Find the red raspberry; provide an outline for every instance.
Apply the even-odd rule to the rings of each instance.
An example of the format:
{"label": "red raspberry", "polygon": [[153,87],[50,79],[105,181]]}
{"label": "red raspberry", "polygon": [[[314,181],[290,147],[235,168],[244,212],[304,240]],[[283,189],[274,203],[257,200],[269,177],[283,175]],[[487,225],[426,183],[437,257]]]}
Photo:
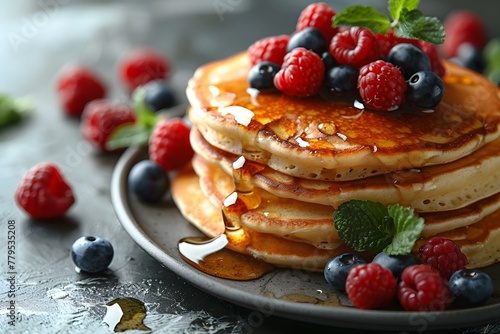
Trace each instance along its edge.
{"label": "red raspberry", "polygon": [[264,38],[257,41],[252,44],[248,49],[251,65],[253,66],[264,61],[272,62],[280,66],[282,65],[284,57],[287,52],[287,46],[290,36],[286,35],[280,35],[278,36],[273,36]]}
{"label": "red raspberry", "polygon": [[132,107],[124,103],[117,103],[104,99],[102,99],[93,101],[86,106],[83,113],[82,118],[81,130],[84,137],[102,150],[107,151],[106,147],[106,143],[109,137],[118,126],[129,123],[134,123],[136,120],[136,116]]}
{"label": "red raspberry", "polygon": [[424,245],[419,248],[420,256],[420,262],[429,265],[440,272],[441,275],[448,280],[455,271],[463,269],[467,263],[467,258],[453,241],[440,237],[433,237]]}
{"label": "red raspberry", "polygon": [[438,271],[427,265],[423,264],[419,264],[405,268],[402,273],[401,280],[397,288],[397,297],[400,303],[406,310],[417,311],[438,311],[443,310],[453,301],[452,294],[445,279],[441,277]]}
{"label": "red raspberry", "polygon": [[334,28],[332,22],[333,19],[336,14],[335,10],[325,3],[313,3],[306,7],[301,13],[298,20],[296,28],[298,32],[308,27],[312,27],[317,29],[321,31],[327,42],[329,42],[333,37],[337,33],[338,29]]}
{"label": "red raspberry", "polygon": [[376,309],[383,308],[389,305],[395,296],[396,288],[396,280],[390,270],[383,267],[377,263],[367,263],[354,266],[349,272],[346,282],[346,291],[350,300],[355,307],[362,309]]}
{"label": "red raspberry", "polygon": [[143,49],[136,49],[127,54],[118,64],[118,68],[120,79],[130,92],[139,86],[143,85],[153,80],[160,79],[165,79],[169,76],[170,64],[167,58],[157,51],[152,49],[145,48]]}
{"label": "red raspberry", "polygon": [[444,27],[446,34],[446,38],[440,49],[445,57],[447,58],[456,56],[458,47],[462,44],[467,43],[471,44],[480,50],[485,46],[488,40],[487,31],[483,22],[479,16],[473,12],[464,10],[458,10],[449,14],[444,21]]}
{"label": "red raspberry", "polygon": [[65,180],[56,166],[50,163],[40,163],[29,170],[20,181],[15,191],[15,198],[17,202],[32,218],[39,219],[53,218],[61,216],[70,208],[75,201],[72,190]]}
{"label": "red raspberry", "polygon": [[419,40],[400,37],[395,35],[391,28],[385,35],[379,33],[375,35],[379,45],[381,55],[385,58],[387,58],[389,52],[396,44],[403,43],[408,43],[413,45],[418,46]]}
{"label": "red raspberry", "polygon": [[381,60],[377,60],[361,68],[358,79],[358,83],[360,94],[365,106],[376,110],[389,111],[396,109],[404,102],[406,89],[406,82],[400,70],[392,64]]}
{"label": "red raspberry", "polygon": [[174,118],[170,119],[164,120],[156,124],[150,139],[149,148],[149,158],[161,166],[168,172],[180,169],[182,167],[190,161],[194,154],[194,153],[189,141],[189,137],[190,129],[186,123],[179,118]]}
{"label": "red raspberry", "polygon": [[350,29],[336,34],[331,41],[329,48],[330,52],[339,64],[347,64],[358,68],[380,58],[380,53],[378,41],[374,34],[368,29],[360,27],[351,27]]}
{"label": "red raspberry", "polygon": [[58,98],[65,112],[71,116],[80,117],[86,104],[91,101],[97,99],[104,98],[106,94],[106,87],[99,77],[88,69],[80,65],[75,65],[64,68],[58,76],[56,87]]}
{"label": "red raspberry", "polygon": [[417,45],[428,57],[430,61],[431,66],[431,70],[438,75],[438,76],[443,77],[445,73],[445,69],[440,56],[436,45],[432,43],[424,41],[418,41],[418,45]]}
{"label": "red raspberry", "polygon": [[286,55],[281,69],[276,74],[274,78],[274,84],[277,89],[291,96],[304,97],[314,95],[319,93],[324,77],[325,68],[322,59],[314,52],[301,47],[299,47],[294,49]]}

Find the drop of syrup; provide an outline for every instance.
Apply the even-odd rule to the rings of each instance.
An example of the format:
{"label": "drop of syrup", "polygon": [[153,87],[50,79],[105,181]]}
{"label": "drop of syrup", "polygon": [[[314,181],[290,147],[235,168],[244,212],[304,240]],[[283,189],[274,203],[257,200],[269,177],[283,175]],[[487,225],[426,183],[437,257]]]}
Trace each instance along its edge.
{"label": "drop of syrup", "polygon": [[129,297],[116,299],[106,304],[107,311],[103,319],[103,322],[107,323],[110,328],[115,332],[121,332],[132,329],[146,331],[151,329],[144,325],[143,321],[146,315],[146,309],[144,303],[137,299]]}

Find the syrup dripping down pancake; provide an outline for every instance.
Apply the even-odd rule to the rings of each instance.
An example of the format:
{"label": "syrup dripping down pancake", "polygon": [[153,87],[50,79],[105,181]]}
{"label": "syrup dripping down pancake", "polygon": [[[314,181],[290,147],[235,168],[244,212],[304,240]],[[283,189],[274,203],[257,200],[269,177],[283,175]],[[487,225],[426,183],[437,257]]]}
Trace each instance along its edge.
{"label": "syrup dripping down pancake", "polygon": [[[464,157],[497,138],[500,133],[500,99],[497,87],[485,78],[451,63],[445,62],[447,74],[444,78],[445,94],[441,103],[430,113],[407,110],[404,106],[399,111],[383,112],[362,111],[349,104],[324,101],[318,97],[299,99],[280,94],[260,94],[256,96],[248,93],[247,75],[250,67],[247,52],[200,67],[190,81],[186,92],[192,107],[189,113],[190,118],[210,144],[228,152],[265,164],[274,169],[288,175],[309,179],[345,181],[393,171],[447,163]],[[249,125],[238,124],[233,112],[228,112],[228,107],[252,115]]]}

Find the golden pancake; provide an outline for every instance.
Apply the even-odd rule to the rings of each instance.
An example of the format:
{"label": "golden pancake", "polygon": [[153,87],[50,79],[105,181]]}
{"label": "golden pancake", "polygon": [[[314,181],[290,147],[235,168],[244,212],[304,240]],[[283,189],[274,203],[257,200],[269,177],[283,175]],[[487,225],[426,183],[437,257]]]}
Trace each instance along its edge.
{"label": "golden pancake", "polygon": [[[288,239],[309,243],[319,248],[334,249],[340,245],[341,241],[333,224],[333,207],[297,201],[279,197],[259,188],[253,189],[261,201],[259,207],[245,212],[239,218],[240,223],[250,229],[279,236]],[[419,214],[425,219],[425,226],[422,232],[423,237],[431,236],[458,228],[476,223],[500,208],[500,192],[489,197],[460,209],[442,212],[424,213]],[[224,199],[234,191],[234,183],[232,178],[220,168],[214,164],[206,161],[200,156],[195,156],[193,160],[194,169],[200,179],[200,186],[207,199],[216,207],[222,207]]]}
{"label": "golden pancake", "polygon": [[[500,139],[496,139],[470,155],[447,164],[400,171],[347,182],[333,182],[303,179],[284,174],[265,166],[252,177],[253,184],[277,196],[301,201],[338,207],[341,203],[353,199],[366,199],[379,202],[387,205],[398,203],[404,206],[409,206],[420,212],[430,212],[454,210],[464,207],[498,192],[500,188]],[[212,163],[216,163],[228,173],[232,174],[232,164],[239,156],[218,149],[209,144],[196,129],[192,129],[191,143],[194,150]]]}
{"label": "golden pancake", "polygon": [[265,164],[282,173],[303,178],[325,180],[350,180],[393,171],[451,162],[468,155],[499,136],[500,100],[497,87],[486,78],[446,61],[445,92],[442,102],[431,112],[427,113],[408,110],[405,106],[394,112],[376,112],[358,109],[352,104],[328,102],[318,97],[302,98],[289,97],[284,94],[255,94],[248,90],[247,75],[250,67],[247,52],[200,67],[190,81],[187,90],[188,99],[192,107],[189,112],[190,118],[209,143],[223,150]]}

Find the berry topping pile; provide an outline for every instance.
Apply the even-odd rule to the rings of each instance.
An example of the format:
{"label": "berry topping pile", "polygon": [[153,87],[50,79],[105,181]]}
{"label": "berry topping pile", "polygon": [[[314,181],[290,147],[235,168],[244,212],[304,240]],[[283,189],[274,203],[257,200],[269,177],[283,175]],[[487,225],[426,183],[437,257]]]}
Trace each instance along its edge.
{"label": "berry topping pile", "polygon": [[[385,206],[380,203],[364,200],[352,200],[341,204],[333,213],[335,227],[341,239],[356,252],[342,254],[329,260],[324,267],[324,278],[334,291],[345,292],[353,306],[364,309],[379,309],[397,303],[406,310],[417,311],[442,311],[450,306],[459,307],[485,304],[492,294],[493,286],[491,279],[487,274],[478,270],[465,269],[467,257],[455,243],[451,240],[436,236],[431,238],[417,250],[414,245],[420,235],[424,225],[423,218],[417,216],[412,209],[405,208],[398,204]],[[365,256],[373,257],[370,262],[366,260]]]}
{"label": "berry topping pile", "polygon": [[[493,293],[493,284],[491,278],[486,273],[479,270],[464,269],[466,257],[451,240],[435,237],[421,248],[419,258],[409,253],[404,255],[389,255],[384,252],[379,252],[370,263],[358,254],[348,253],[340,255],[330,260],[325,267],[324,272],[325,279],[334,290],[342,292],[346,291],[348,298],[354,307],[362,309],[383,309],[397,301],[405,310],[416,311],[441,311],[451,306],[462,307],[478,306],[486,303]],[[426,255],[426,249],[435,249],[432,258]],[[451,259],[458,259],[454,263]]]}
{"label": "berry topping pile", "polygon": [[[362,102],[365,108],[380,111],[393,111],[406,104],[417,110],[421,109],[425,110],[435,108],[441,100],[444,92],[444,85],[441,78],[444,74],[444,68],[435,43],[441,43],[444,38],[444,29],[437,19],[423,16],[411,3],[405,3],[412,8],[394,8],[395,2],[389,2],[389,10],[394,21],[391,23],[388,18],[371,7],[363,6],[352,6],[339,13],[325,3],[314,3],[305,8],[300,15],[293,34],[266,37],[254,42],[248,49],[250,60],[252,66],[248,79],[250,87],[266,92],[277,90],[287,95],[302,98],[318,95],[329,101],[349,99],[355,101]],[[426,31],[421,31],[405,15],[405,10],[411,10],[423,22],[427,22]],[[369,22],[372,17],[379,25]],[[269,70],[258,70],[264,67]]]}

